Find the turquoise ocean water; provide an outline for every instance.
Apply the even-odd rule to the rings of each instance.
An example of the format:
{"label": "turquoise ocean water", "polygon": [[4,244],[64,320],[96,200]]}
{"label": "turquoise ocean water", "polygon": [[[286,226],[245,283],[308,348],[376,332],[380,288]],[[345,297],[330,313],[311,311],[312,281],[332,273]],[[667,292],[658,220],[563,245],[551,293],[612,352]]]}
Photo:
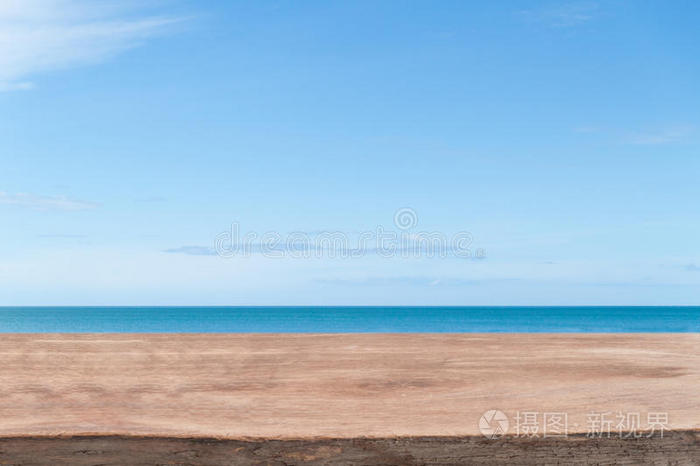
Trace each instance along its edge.
{"label": "turquoise ocean water", "polygon": [[423,333],[468,332],[700,332],[700,306],[694,307],[0,307],[0,332],[137,332],[195,333],[242,332],[339,333],[414,332]]}

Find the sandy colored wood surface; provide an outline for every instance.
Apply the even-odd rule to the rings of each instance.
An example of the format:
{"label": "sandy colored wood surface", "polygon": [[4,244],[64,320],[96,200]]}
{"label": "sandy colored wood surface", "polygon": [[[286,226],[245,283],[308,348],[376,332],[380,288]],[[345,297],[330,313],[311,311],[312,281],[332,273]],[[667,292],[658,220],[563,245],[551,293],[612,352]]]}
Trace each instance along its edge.
{"label": "sandy colored wood surface", "polygon": [[435,436],[479,436],[478,418],[488,409],[500,409],[509,416],[512,434],[517,411],[568,413],[568,432],[586,432],[588,412],[639,413],[644,424],[648,412],[667,412],[669,429],[690,431],[700,428],[700,334],[594,334],[326,335],[243,335],[239,334],[175,335],[102,334],[98,335],[52,334],[30,335],[0,334],[0,438],[20,435],[95,434],[178,436],[207,436],[223,438],[269,438]]}

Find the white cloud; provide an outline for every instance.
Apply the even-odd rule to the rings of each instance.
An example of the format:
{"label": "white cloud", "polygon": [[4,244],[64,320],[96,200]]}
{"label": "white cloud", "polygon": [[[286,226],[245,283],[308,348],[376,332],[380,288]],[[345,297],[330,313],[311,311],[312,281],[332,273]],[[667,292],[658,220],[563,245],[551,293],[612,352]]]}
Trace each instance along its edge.
{"label": "white cloud", "polygon": [[0,81],[0,92],[4,92],[22,90],[29,90],[34,88],[34,84],[30,82],[12,82]]}
{"label": "white cloud", "polygon": [[598,134],[614,138],[623,144],[642,145],[657,145],[689,142],[693,142],[693,138],[697,130],[697,126],[689,124],[678,124],[645,128],[634,130],[625,130],[617,128],[609,128],[590,126],[583,126],[574,128],[575,133],[588,134]]}
{"label": "white cloud", "polygon": [[180,19],[157,16],[144,15],[141,5],[148,2],[137,3],[132,0],[116,0],[111,2],[80,0],[1,0],[0,5],[0,91],[26,90],[33,88],[32,77],[42,72],[98,62],[125,50],[139,45],[146,39],[163,32]]}
{"label": "white cloud", "polygon": [[188,255],[207,256],[218,256],[217,252],[213,248],[204,246],[180,246],[182,247],[167,249],[163,252],[169,253],[184,254]]}
{"label": "white cloud", "polygon": [[673,143],[680,142],[688,138],[693,133],[693,128],[689,126],[678,126],[655,131],[639,132],[632,135],[628,138],[628,142],[632,144],[645,145],[652,145]]}
{"label": "white cloud", "polygon": [[39,196],[25,193],[11,194],[0,192],[0,205],[11,205],[39,210],[51,210],[74,211],[84,210],[96,208],[97,204],[90,202],[70,199],[64,196]]}
{"label": "white cloud", "polygon": [[585,23],[593,19],[598,8],[598,4],[593,2],[575,2],[571,3],[566,3],[521,11],[521,15],[525,18],[532,21],[546,24],[553,27],[559,27],[563,28],[577,26]]}

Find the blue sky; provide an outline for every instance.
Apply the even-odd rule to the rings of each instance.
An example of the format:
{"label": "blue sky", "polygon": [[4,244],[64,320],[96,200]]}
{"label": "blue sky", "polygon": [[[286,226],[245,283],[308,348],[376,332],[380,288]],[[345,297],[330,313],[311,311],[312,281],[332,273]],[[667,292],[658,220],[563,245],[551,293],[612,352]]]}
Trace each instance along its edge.
{"label": "blue sky", "polygon": [[[700,293],[700,182],[700,55],[696,40],[700,8],[695,2],[505,2],[313,2],[12,0],[0,4],[0,305],[351,304],[591,304],[697,304]],[[395,230],[394,212],[409,207],[418,221],[409,232],[470,233],[482,257],[383,257],[372,251],[355,258],[274,258],[259,254],[224,259],[211,252],[217,235],[237,224],[243,232],[304,232],[311,237],[323,231],[342,232],[354,239],[362,231]]]}

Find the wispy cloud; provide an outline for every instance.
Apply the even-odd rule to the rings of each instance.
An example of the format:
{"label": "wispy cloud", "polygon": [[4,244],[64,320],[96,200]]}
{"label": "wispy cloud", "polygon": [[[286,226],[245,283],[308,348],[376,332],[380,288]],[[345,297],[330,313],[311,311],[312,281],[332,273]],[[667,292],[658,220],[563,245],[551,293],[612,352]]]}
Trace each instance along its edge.
{"label": "wispy cloud", "polygon": [[147,15],[143,14],[143,6],[151,2],[138,3],[132,0],[117,0],[110,2],[97,2],[85,0],[3,0],[0,4],[0,92],[32,89],[34,85],[31,80],[33,76],[45,71],[98,62],[125,50],[141,45],[144,40],[167,30],[178,18]]}
{"label": "wispy cloud", "polygon": [[76,211],[92,209],[98,207],[96,203],[72,199],[62,196],[41,196],[25,193],[9,194],[4,192],[0,192],[0,204],[11,205],[38,210],[51,210]]}
{"label": "wispy cloud", "polygon": [[317,283],[333,285],[348,286],[407,286],[430,287],[469,286],[482,284],[487,281],[491,282],[496,281],[512,281],[516,279],[494,279],[486,280],[468,279],[449,277],[406,276],[397,276],[395,277],[371,277],[360,279],[320,279],[316,280]]}
{"label": "wispy cloud", "polygon": [[690,263],[692,264],[688,264],[683,268],[687,271],[696,272],[700,272],[700,266]]}
{"label": "wispy cloud", "polygon": [[697,126],[692,124],[669,124],[667,125],[651,126],[644,129],[626,129],[619,127],[581,126],[573,128],[574,132],[581,134],[602,136],[613,139],[622,144],[643,145],[658,145],[680,143],[687,142],[693,137],[697,130]]}
{"label": "wispy cloud", "polygon": [[380,256],[386,258],[406,259],[420,257],[440,259],[453,258],[460,260],[483,261],[487,258],[483,249],[476,249],[473,253],[447,246],[440,250],[432,249],[426,245],[416,244],[412,247],[386,246],[382,249],[373,246],[353,247],[347,244],[343,245],[324,244],[311,241],[303,242],[290,242],[281,241],[272,243],[250,242],[233,244],[229,244],[217,250],[216,248],[198,245],[189,245],[166,249],[161,252],[178,254],[195,255],[219,256],[223,258],[239,257],[246,257],[253,254],[260,254],[266,257],[273,258],[311,259],[326,258],[348,259],[369,256]]}
{"label": "wispy cloud", "polygon": [[598,4],[594,2],[573,2],[550,5],[538,8],[523,10],[519,12],[522,17],[530,21],[535,22],[542,23],[552,27],[562,28],[578,26],[587,22],[593,19],[598,9]]}
{"label": "wispy cloud", "polygon": [[628,143],[640,145],[652,145],[667,144],[681,142],[689,137],[693,131],[692,126],[676,126],[653,131],[639,132],[634,133],[627,138]]}
{"label": "wispy cloud", "polygon": [[213,248],[202,246],[180,246],[182,247],[167,249],[162,252],[170,253],[190,255],[203,256],[217,256],[217,252]]}
{"label": "wispy cloud", "polygon": [[156,203],[165,202],[167,198],[160,196],[146,196],[148,197],[143,197],[135,199],[135,202],[144,203]]}

